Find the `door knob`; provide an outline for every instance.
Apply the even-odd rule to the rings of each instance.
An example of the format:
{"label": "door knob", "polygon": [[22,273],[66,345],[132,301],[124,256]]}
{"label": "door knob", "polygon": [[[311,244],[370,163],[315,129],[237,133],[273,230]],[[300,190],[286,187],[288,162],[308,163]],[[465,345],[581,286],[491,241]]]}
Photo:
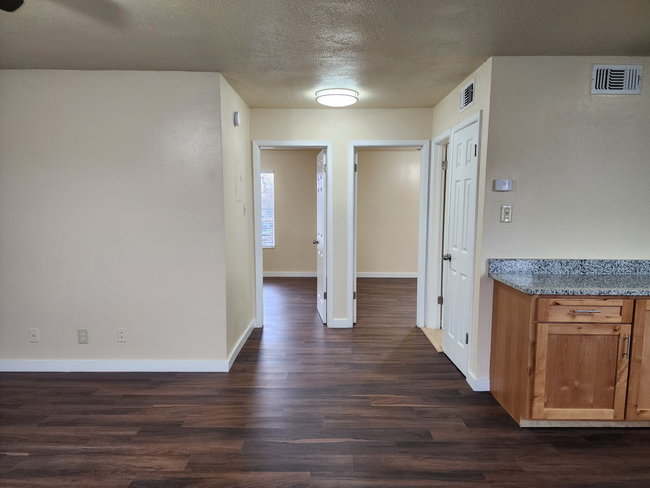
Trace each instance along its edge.
{"label": "door knob", "polygon": [[451,261],[452,257],[451,258],[451,254],[447,254],[443,255],[443,260],[446,261]]}
{"label": "door knob", "polygon": [[313,240],[313,244],[319,244],[319,240]]}

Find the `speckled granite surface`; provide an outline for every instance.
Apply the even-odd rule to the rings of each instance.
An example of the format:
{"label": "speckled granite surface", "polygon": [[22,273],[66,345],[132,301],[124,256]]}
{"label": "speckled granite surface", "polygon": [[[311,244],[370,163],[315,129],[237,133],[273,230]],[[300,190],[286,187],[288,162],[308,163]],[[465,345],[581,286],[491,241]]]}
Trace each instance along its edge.
{"label": "speckled granite surface", "polygon": [[528,294],[553,295],[596,295],[619,296],[650,296],[650,261],[646,260],[565,260],[543,259],[490,259],[488,277]]}

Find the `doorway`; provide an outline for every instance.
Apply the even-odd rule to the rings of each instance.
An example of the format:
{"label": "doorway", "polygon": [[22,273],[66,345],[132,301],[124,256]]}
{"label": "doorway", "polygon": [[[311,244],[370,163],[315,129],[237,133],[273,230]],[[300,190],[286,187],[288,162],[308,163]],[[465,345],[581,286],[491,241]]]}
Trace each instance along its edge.
{"label": "doorway", "polygon": [[[377,326],[387,325],[412,327],[416,322],[416,310],[419,219],[420,175],[420,148],[416,147],[402,148],[361,148],[357,150],[356,185],[356,294],[355,323],[373,323]],[[376,310],[385,309],[382,305],[391,305],[389,313],[376,314]]]}
{"label": "doorway", "polygon": [[[329,159],[333,145],[331,141],[253,141],[253,164],[255,223],[255,255],[256,327],[262,327],[264,323],[264,249],[275,249],[277,234],[272,237],[269,231],[270,214],[268,210],[268,194],[263,197],[262,186],[263,175],[266,175],[266,185],[270,179],[275,183],[275,174],[266,169],[266,174],[262,169],[262,150],[279,150],[283,151],[296,150],[313,150],[315,175],[312,188],[318,202],[317,219],[321,222],[314,228],[314,233],[309,240],[309,246],[318,257],[318,264],[314,274],[317,279],[316,299],[318,311],[323,323],[327,323],[328,317],[332,317],[332,282],[326,278],[332,275],[333,262],[332,257],[333,246],[331,240],[333,223],[332,216],[332,171],[328,171]],[[279,272],[267,271],[267,275],[300,277],[305,273],[300,270]],[[286,260],[279,252],[273,257],[276,262]],[[277,230],[273,222],[274,233]]]}
{"label": "doorway", "polygon": [[429,191],[430,140],[401,140],[397,141],[349,141],[348,170],[348,288],[352,293],[351,300],[348,300],[348,313],[349,327],[356,323],[357,313],[357,296],[358,230],[358,176],[359,152],[367,149],[382,150],[396,149],[401,150],[410,149],[419,151],[420,158],[419,185],[417,252],[416,290],[417,300],[415,325],[423,326],[425,321],[426,258],[427,244],[427,231]]}

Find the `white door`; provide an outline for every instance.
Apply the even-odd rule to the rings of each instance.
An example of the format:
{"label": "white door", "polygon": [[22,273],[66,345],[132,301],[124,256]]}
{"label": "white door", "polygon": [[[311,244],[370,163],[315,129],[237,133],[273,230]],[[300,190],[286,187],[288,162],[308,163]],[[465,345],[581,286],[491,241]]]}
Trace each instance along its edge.
{"label": "white door", "polygon": [[467,375],[468,371],[470,334],[471,330],[473,312],[474,273],[477,209],[478,158],[479,136],[479,119],[473,117],[471,122],[462,123],[452,129],[448,175],[446,248],[443,269],[445,273],[445,283],[443,317],[443,350],[463,374]]}
{"label": "white door", "polygon": [[325,183],[326,159],[325,152],[321,151],[318,155],[317,160],[317,234],[316,238],[313,242],[317,247],[317,309],[324,324],[327,322],[326,311],[326,292],[327,288],[326,283],[326,252],[325,223],[325,216],[326,200],[325,202],[326,187]]}
{"label": "white door", "polygon": [[353,278],[353,324],[357,324],[357,237],[357,214],[358,192],[358,153],[356,149],[354,153],[354,220],[353,224],[354,234]]}

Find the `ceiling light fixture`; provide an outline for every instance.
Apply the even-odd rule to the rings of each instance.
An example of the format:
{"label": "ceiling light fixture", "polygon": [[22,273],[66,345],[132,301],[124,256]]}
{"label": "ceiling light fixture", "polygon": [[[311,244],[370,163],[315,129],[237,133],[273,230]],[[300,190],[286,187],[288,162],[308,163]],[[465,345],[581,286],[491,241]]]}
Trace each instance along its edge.
{"label": "ceiling light fixture", "polygon": [[316,92],[316,101],[321,104],[332,107],[343,107],[351,105],[358,101],[359,94],[357,91],[349,89],[336,88],[334,89],[324,89]]}
{"label": "ceiling light fixture", "polygon": [[23,0],[0,0],[0,9],[4,11],[11,12],[15,11],[16,10],[23,4]]}

